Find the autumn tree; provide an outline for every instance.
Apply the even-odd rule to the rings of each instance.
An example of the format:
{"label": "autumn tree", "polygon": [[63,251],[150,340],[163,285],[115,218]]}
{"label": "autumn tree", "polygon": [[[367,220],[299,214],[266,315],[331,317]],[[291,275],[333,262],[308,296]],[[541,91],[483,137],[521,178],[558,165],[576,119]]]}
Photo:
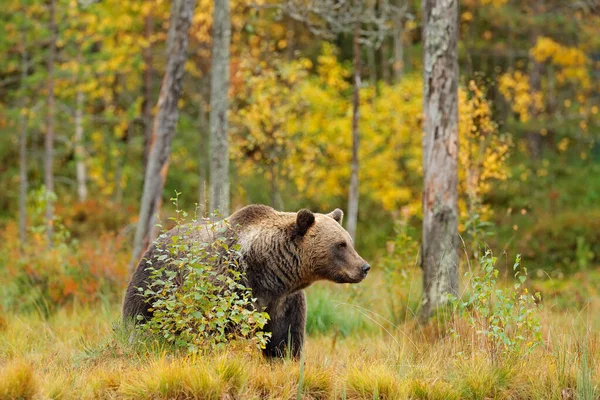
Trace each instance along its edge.
{"label": "autumn tree", "polygon": [[388,23],[393,14],[398,13],[400,10],[385,1],[378,3],[361,0],[356,0],[340,3],[335,0],[320,0],[307,4],[303,1],[293,0],[287,0],[281,4],[280,10],[293,19],[304,22],[314,34],[327,38],[334,38],[339,35],[348,34],[352,35],[353,62],[353,89],[352,128],[351,133],[353,145],[352,149],[351,172],[348,196],[347,229],[353,239],[355,238],[358,218],[359,190],[359,157],[360,137],[359,133],[361,76],[360,72],[361,60],[361,44],[366,44],[372,47],[379,47],[389,29]]}
{"label": "autumn tree", "polygon": [[153,230],[155,222],[155,217],[160,208],[163,190],[167,174],[169,157],[172,139],[174,135],[179,117],[178,104],[182,90],[182,82],[188,44],[188,33],[194,11],[196,0],[177,0],[172,3],[172,14],[167,52],[167,64],[157,104],[158,111],[154,121],[151,149],[146,170],[138,224],[135,235],[133,251],[130,267],[134,267],[142,253],[154,236]]}
{"label": "autumn tree", "polygon": [[424,178],[423,201],[423,229],[421,263],[424,275],[423,280],[424,293],[421,314],[421,321],[427,321],[436,307],[444,303],[444,295],[449,294],[456,294],[458,290],[458,145],[458,58],[457,53],[458,31],[458,0],[448,0],[441,2],[433,0],[423,0],[424,74],[423,119],[423,174]]}
{"label": "autumn tree", "polygon": [[229,106],[229,75],[231,28],[229,0],[216,0],[214,4],[211,75],[210,123],[210,212],[217,210],[223,216],[229,215],[229,154],[228,131],[228,119],[227,114]]}

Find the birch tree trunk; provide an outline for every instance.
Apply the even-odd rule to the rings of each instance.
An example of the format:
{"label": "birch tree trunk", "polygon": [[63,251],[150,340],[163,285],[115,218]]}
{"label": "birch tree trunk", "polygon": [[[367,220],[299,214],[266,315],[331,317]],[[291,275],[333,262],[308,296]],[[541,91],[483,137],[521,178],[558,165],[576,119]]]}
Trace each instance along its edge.
{"label": "birch tree trunk", "polygon": [[231,37],[229,0],[215,0],[214,5],[211,71],[210,115],[209,119],[210,131],[210,212],[217,210],[223,216],[229,216],[229,160],[228,137],[228,126],[227,113],[229,105],[228,93],[229,87],[229,77],[230,43]]}
{"label": "birch tree trunk", "polygon": [[75,126],[75,141],[74,148],[76,164],[76,175],[78,199],[81,202],[85,201],[88,195],[87,184],[87,178],[85,160],[85,150],[83,142],[83,117],[84,95],[82,90],[78,87],[76,95]]}
{"label": "birch tree trunk", "polygon": [[404,52],[403,31],[404,15],[400,14],[394,18],[393,23],[393,70],[394,80],[397,84],[402,77],[404,72]]}
{"label": "birch tree trunk", "polygon": [[[45,141],[44,181],[47,192],[54,192],[53,162],[54,150],[54,108],[55,104],[54,89],[54,67],[56,52],[57,33],[56,18],[56,0],[51,0],[49,7],[50,18],[49,23],[50,38],[48,58],[47,59],[47,71],[48,75],[47,82],[47,121]],[[46,230],[48,242],[51,246],[53,231],[54,203],[49,197],[46,204],[46,212],[45,214],[47,227]]]}
{"label": "birch tree trunk", "polygon": [[353,105],[352,128],[352,150],[351,173],[348,208],[348,218],[347,229],[353,240],[355,239],[358,209],[359,191],[359,161],[358,157],[359,143],[359,135],[358,126],[360,114],[360,100],[359,95],[360,83],[360,55],[359,32],[360,25],[356,22],[353,37],[353,51],[354,55],[353,64],[354,71],[353,82]]}
{"label": "birch tree trunk", "polygon": [[443,304],[445,293],[456,294],[458,290],[458,231],[457,182],[458,127],[458,67],[457,52],[458,26],[458,0],[422,0],[424,31],[424,110],[423,165],[424,177],[422,259],[424,295],[420,318],[423,322],[427,321],[437,306]]}
{"label": "birch tree trunk", "polygon": [[202,88],[203,97],[200,101],[199,114],[199,131],[200,135],[199,146],[199,152],[200,156],[198,161],[199,171],[199,191],[198,195],[199,215],[202,219],[207,216],[208,206],[207,186],[208,176],[208,144],[209,140],[208,136],[209,126],[209,119],[208,114],[204,100],[204,94],[208,91],[204,89],[207,85],[203,83]]}
{"label": "birch tree trunk", "polygon": [[155,216],[160,207],[164,185],[168,169],[168,163],[172,139],[175,133],[179,115],[178,102],[180,98],[189,38],[188,33],[197,0],[176,0],[171,4],[172,23],[169,29],[169,35],[172,39],[167,50],[167,63],[157,105],[158,112],[154,120],[154,124],[150,151],[145,176],[143,193],[138,223],[135,236],[132,256],[130,264],[130,271],[135,267],[141,255],[153,239],[151,235],[155,222]]}
{"label": "birch tree trunk", "polygon": [[144,36],[148,43],[148,46],[143,50],[142,55],[145,65],[144,69],[143,92],[143,112],[144,134],[144,171],[147,167],[152,137],[152,133],[153,129],[152,124],[152,95],[153,83],[152,50],[151,42],[152,30],[152,15],[146,15],[144,22]]}
{"label": "birch tree trunk", "polygon": [[22,43],[23,49],[21,55],[21,86],[22,94],[20,111],[19,130],[19,175],[20,179],[19,202],[19,234],[20,246],[23,247],[26,241],[26,222],[27,218],[26,203],[27,189],[28,185],[27,176],[27,122],[26,107],[25,82],[27,76],[28,64],[25,37],[24,33]]}

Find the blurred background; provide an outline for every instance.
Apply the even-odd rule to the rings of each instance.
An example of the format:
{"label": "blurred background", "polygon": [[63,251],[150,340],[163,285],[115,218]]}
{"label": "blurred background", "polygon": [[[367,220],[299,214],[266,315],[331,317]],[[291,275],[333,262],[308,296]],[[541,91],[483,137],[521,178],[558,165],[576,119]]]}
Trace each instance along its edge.
{"label": "blurred background", "polygon": [[[1,309],[52,311],[73,304],[104,302],[118,307],[127,276],[160,86],[166,68],[170,2],[162,0],[53,1],[7,0],[0,7],[0,177],[0,240]],[[231,37],[229,72],[229,143],[231,211],[251,203],[266,203],[280,210],[295,211],[304,207],[321,212],[347,208],[351,173],[354,70],[359,71],[359,194],[356,248],[373,266],[375,284],[388,273],[418,279],[418,252],[421,224],[422,159],[422,19],[420,2],[401,0],[369,4],[359,13],[344,15],[342,24],[296,6],[298,2],[242,1],[230,1]],[[459,12],[459,142],[459,228],[467,253],[478,255],[486,244],[510,266],[517,252],[539,285],[552,278],[553,285],[595,270],[600,263],[600,93],[600,18],[596,1],[559,1],[463,0]],[[210,169],[209,156],[212,1],[200,0],[193,15],[177,128],[173,140],[160,217],[164,228],[171,226],[175,208],[169,200],[179,191],[179,207],[192,214],[198,205],[205,205]],[[43,190],[49,175],[53,178],[53,195]],[[54,229],[51,245],[45,232],[49,220]],[[48,160],[48,129],[54,138]],[[46,214],[47,202],[54,203],[54,214]],[[311,308],[318,309],[321,303],[315,294]],[[322,322],[314,320],[309,329],[319,330]],[[329,286],[320,286],[325,297]]]}

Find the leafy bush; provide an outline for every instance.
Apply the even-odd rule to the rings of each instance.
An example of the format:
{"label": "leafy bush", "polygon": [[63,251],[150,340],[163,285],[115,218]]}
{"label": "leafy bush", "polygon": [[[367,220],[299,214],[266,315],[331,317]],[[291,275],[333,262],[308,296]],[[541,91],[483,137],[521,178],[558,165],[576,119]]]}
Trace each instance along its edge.
{"label": "leafy bush", "polygon": [[[240,247],[231,234],[226,222],[212,224],[205,220],[203,224],[195,222],[181,226],[187,214],[177,210],[177,221],[180,226],[176,234],[159,238],[156,244],[159,252],[158,260],[163,262],[162,267],[155,268],[150,264],[150,284],[146,289],[138,288],[142,295],[150,302],[154,317],[137,326],[144,332],[161,336],[169,342],[192,353],[207,349],[217,348],[237,339],[248,339],[259,348],[265,347],[269,334],[262,331],[269,318],[267,313],[257,310],[250,288],[244,285],[245,266],[239,251]],[[189,239],[199,230],[209,230],[214,238],[213,243],[201,243]]]}
{"label": "leafy bush", "polygon": [[[493,362],[497,362],[502,356],[517,357],[529,354],[534,348],[542,343],[541,330],[541,324],[537,311],[539,307],[535,300],[540,300],[539,294],[531,295],[525,285],[527,278],[527,269],[520,266],[520,256],[517,257],[513,267],[515,282],[512,287],[500,288],[497,281],[498,271],[495,267],[497,260],[489,250],[481,257],[476,270],[465,274],[468,280],[467,293],[460,298],[453,298],[452,303],[455,308],[455,317],[466,318],[468,326],[475,334],[481,347],[490,357]],[[458,335],[456,328],[451,328],[453,334]]]}
{"label": "leafy bush", "polygon": [[583,214],[579,212],[565,212],[553,218],[541,218],[526,235],[519,250],[523,252],[524,259],[531,262],[535,266],[547,271],[556,273],[581,271],[596,263],[600,263],[600,209],[588,210]]}

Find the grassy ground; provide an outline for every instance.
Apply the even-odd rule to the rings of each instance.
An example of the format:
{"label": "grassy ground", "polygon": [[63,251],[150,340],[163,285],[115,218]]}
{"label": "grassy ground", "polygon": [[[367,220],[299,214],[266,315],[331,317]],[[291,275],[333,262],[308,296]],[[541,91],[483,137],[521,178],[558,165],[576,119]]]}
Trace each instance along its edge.
{"label": "grassy ground", "polygon": [[[556,300],[547,295],[542,317],[544,344],[527,357],[497,358],[489,348],[481,347],[474,331],[463,326],[459,337],[449,334],[437,323],[421,328],[408,310],[402,317],[404,321],[396,326],[389,321],[390,307],[381,276],[374,276],[362,287],[321,284],[309,289],[309,306],[308,337],[304,359],[300,362],[288,360],[266,361],[256,351],[239,348],[197,356],[177,355],[159,345],[132,345],[123,329],[119,327],[119,304],[61,309],[46,319],[34,314],[8,314],[0,317],[0,398],[92,398],[219,399],[250,398],[287,399],[291,398],[438,399],[594,399],[599,395],[596,386],[600,381],[600,337],[594,327],[600,306],[597,297],[591,297],[583,308],[552,307]],[[406,282],[402,304],[412,307],[411,290],[418,292],[418,282]],[[573,281],[573,289],[582,283]]]}

